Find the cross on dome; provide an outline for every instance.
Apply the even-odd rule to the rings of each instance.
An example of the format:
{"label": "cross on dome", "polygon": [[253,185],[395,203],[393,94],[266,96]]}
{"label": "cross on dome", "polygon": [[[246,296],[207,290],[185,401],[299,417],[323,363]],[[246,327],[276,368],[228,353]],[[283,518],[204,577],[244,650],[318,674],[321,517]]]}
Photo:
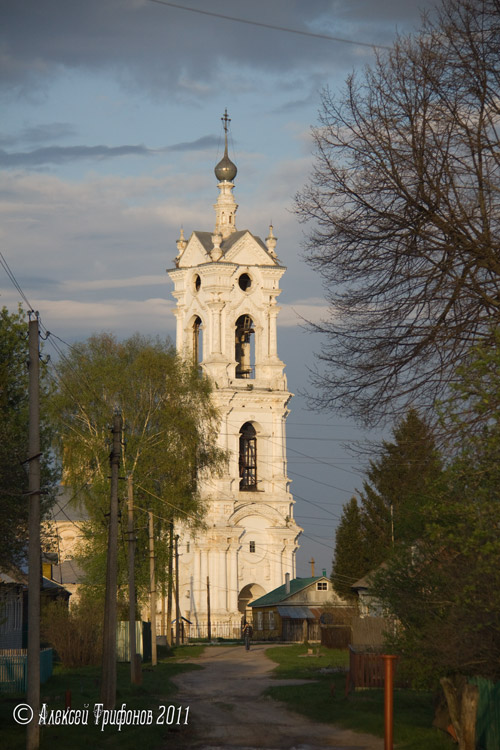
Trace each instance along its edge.
{"label": "cross on dome", "polygon": [[227,113],[227,107],[221,120],[223,124],[225,135],[225,148],[224,155],[220,162],[216,166],[214,171],[219,182],[225,181],[230,182],[236,177],[237,171],[236,165],[229,159],[228,152],[228,125],[231,121]]}
{"label": "cross on dome", "polygon": [[219,235],[224,239],[226,238],[236,230],[235,221],[235,215],[238,207],[234,200],[232,192],[234,186],[233,181],[237,173],[237,169],[234,163],[229,159],[228,152],[228,125],[231,121],[227,113],[227,108],[221,120],[223,124],[225,136],[225,147],[223,159],[216,166],[214,171],[218,181],[218,185],[220,192],[217,202],[214,207],[216,212],[216,218],[215,235]]}

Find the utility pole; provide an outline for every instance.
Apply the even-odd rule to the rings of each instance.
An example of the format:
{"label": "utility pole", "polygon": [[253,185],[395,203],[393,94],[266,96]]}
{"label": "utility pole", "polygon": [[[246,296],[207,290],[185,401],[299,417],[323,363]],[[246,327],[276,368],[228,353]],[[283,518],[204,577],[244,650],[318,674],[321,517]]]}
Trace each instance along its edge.
{"label": "utility pole", "polygon": [[208,641],[211,642],[211,623],[210,602],[210,580],[208,575],[207,577],[207,633]]}
{"label": "utility pole", "polygon": [[28,527],[29,538],[28,549],[28,644],[27,667],[27,701],[33,712],[32,720],[27,726],[26,744],[27,750],[38,750],[39,746],[40,677],[40,603],[41,569],[40,520],[40,440],[39,417],[39,339],[38,312],[33,320],[29,319],[29,382],[28,386],[29,404],[29,431],[28,460],[29,464],[28,479],[29,514]]}
{"label": "utility pole", "polygon": [[153,515],[151,511],[148,511],[149,523],[149,539],[150,561],[150,609],[151,631],[152,653],[152,666],[156,666],[157,662],[156,626],[156,594],[155,571],[154,535]]}
{"label": "utility pole", "polygon": [[111,474],[110,507],[108,534],[108,545],[106,579],[102,669],[100,697],[105,709],[113,709],[116,701],[116,634],[117,612],[117,574],[118,540],[118,482],[122,437],[122,415],[117,409],[114,414],[112,431],[113,437],[110,458]]}
{"label": "utility pole", "polygon": [[140,664],[137,658],[136,629],[135,621],[136,617],[135,560],[135,549],[136,543],[134,527],[133,504],[133,478],[131,473],[127,476],[128,490],[128,568],[129,590],[129,647],[131,678],[131,684],[140,684]]}
{"label": "utility pole", "polygon": [[162,582],[161,589],[161,623],[160,632],[162,636],[166,636],[166,607],[165,603],[166,595],[166,589],[165,584],[166,583]]}
{"label": "utility pole", "polygon": [[173,578],[173,566],[174,544],[174,530],[173,519],[170,520],[169,539],[169,550],[168,573],[168,583],[167,616],[167,641],[170,646],[172,643],[172,600]]}
{"label": "utility pole", "polygon": [[175,537],[175,575],[176,583],[175,588],[176,610],[176,638],[175,638],[177,647],[180,643],[180,617],[179,590],[179,565],[178,542],[179,537],[177,534]]}

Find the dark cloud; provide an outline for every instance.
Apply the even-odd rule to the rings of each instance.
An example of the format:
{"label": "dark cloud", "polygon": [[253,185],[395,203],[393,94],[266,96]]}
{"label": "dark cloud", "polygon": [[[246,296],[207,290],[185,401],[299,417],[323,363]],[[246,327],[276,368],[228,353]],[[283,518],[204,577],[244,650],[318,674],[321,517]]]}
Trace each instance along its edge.
{"label": "dark cloud", "polygon": [[[257,69],[276,75],[323,66],[352,66],[359,47],[315,39],[198,14],[142,0],[89,0],[71,3],[65,0],[7,0],[3,6],[3,21],[0,42],[3,50],[0,83],[5,89],[35,87],[57,73],[60,68],[95,71],[107,66],[128,83],[133,82],[148,92],[169,91],[194,100],[210,95],[218,77],[227,77],[236,63],[246,71]],[[230,0],[211,0],[210,11],[273,25],[338,36],[349,36],[363,43],[390,44],[396,25],[403,27],[419,18],[413,0],[353,0],[316,0],[307,3],[302,0],[254,0],[251,4]],[[207,10],[204,0],[189,0],[186,5]]]}
{"label": "dark cloud", "polygon": [[39,148],[28,152],[19,152],[9,153],[0,149],[0,166],[5,168],[28,167],[33,167],[50,164],[60,164],[85,159],[99,159],[112,158],[129,155],[138,155],[142,156],[149,155],[152,151],[143,146],[120,146],[116,147],[98,146],[89,146],[75,145],[77,146],[61,147],[55,146]]}
{"label": "dark cloud", "polygon": [[204,136],[194,141],[188,142],[182,142],[166,147],[162,150],[175,152],[190,151],[196,151],[216,148],[219,144],[219,138],[212,136]]}
{"label": "dark cloud", "polygon": [[11,147],[17,144],[22,143],[36,144],[37,143],[45,143],[53,141],[58,141],[64,138],[70,137],[76,135],[76,129],[69,123],[53,122],[55,123],[45,123],[22,129],[15,134],[0,134],[0,147]]}
{"label": "dark cloud", "polygon": [[153,149],[140,145],[124,145],[113,147],[101,145],[93,146],[77,145],[65,147],[53,146],[39,148],[31,151],[9,153],[0,149],[0,167],[7,168],[14,168],[23,167],[28,168],[51,164],[62,164],[82,160],[97,160],[108,159],[126,156],[148,156],[163,152],[199,151],[216,147],[219,141],[215,136],[204,136],[194,141],[188,142],[182,142],[168,146]]}

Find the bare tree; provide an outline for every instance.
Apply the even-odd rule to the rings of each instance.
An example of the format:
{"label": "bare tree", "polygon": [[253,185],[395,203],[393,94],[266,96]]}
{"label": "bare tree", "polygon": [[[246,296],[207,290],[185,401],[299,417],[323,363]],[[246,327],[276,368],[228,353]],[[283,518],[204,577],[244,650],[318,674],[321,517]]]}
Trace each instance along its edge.
{"label": "bare tree", "polygon": [[328,90],[323,93],[319,125],[313,130],[316,149],[315,168],[310,182],[296,200],[297,211],[302,220],[313,222],[306,244],[306,260],[322,275],[330,308],[328,319],[312,328],[326,335],[326,344],[318,358],[323,364],[314,379],[321,407],[340,408],[370,424],[415,402],[429,408],[447,389],[456,368],[474,343],[489,341],[494,327],[500,323],[500,147],[498,137],[500,118],[500,0],[446,0],[433,17],[424,17],[419,34],[397,40],[390,52],[379,54],[373,66],[347,80],[343,95],[336,97]]}

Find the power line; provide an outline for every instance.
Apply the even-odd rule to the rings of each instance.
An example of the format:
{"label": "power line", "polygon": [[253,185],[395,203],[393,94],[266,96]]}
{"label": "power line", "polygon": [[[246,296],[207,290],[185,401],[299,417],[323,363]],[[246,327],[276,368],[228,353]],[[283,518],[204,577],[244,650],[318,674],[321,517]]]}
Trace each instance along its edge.
{"label": "power line", "polygon": [[7,261],[0,250],[0,263],[6,272],[8,277],[28,307],[29,308],[28,312],[35,312],[33,307],[27,298],[16,278],[14,274],[10,268]]}
{"label": "power line", "polygon": [[185,6],[163,0],[148,0],[151,2],[173,8],[203,15],[248,25],[309,37],[321,39],[334,42],[366,47],[373,49],[381,49],[390,50],[389,46],[372,43],[358,41],[350,39],[323,34],[307,31],[245,19],[217,13],[196,8]]}

